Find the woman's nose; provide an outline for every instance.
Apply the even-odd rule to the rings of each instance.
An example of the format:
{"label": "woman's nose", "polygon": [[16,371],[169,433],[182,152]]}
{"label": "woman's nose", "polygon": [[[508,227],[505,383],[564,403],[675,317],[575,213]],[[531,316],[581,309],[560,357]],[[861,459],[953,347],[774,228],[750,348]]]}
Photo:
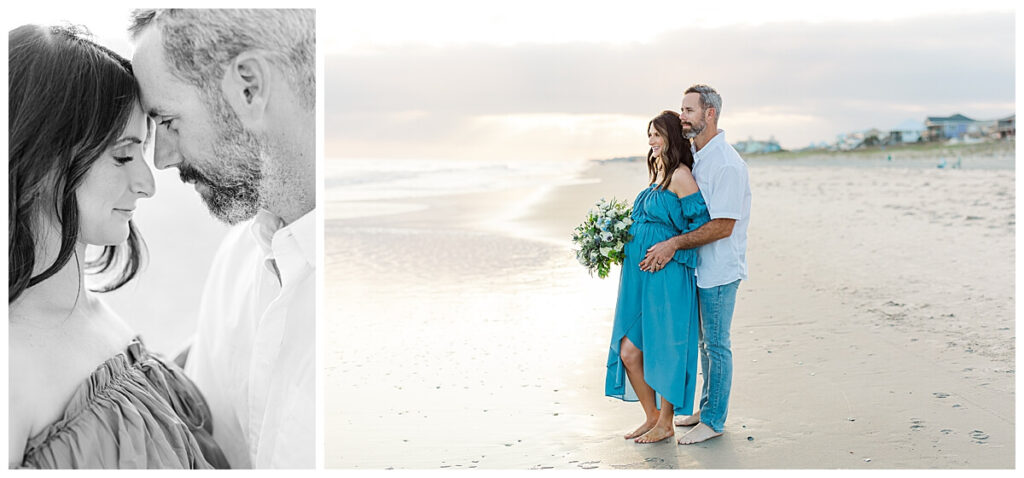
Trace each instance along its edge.
{"label": "woman's nose", "polygon": [[140,158],[132,162],[139,165],[132,169],[131,187],[132,192],[144,197],[152,197],[155,193],[155,181],[151,170],[145,160]]}

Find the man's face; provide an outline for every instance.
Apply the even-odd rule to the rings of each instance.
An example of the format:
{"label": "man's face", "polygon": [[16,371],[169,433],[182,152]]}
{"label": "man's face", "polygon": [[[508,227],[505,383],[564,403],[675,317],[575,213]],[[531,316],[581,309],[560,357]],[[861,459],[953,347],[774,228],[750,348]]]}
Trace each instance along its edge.
{"label": "man's face", "polygon": [[689,139],[693,139],[706,129],[707,126],[705,118],[705,109],[700,106],[700,97],[698,93],[688,93],[684,95],[681,107],[680,117],[683,136]]}
{"label": "man's face", "polygon": [[262,162],[266,149],[260,139],[244,129],[234,112],[223,99],[219,91],[211,95],[202,95],[200,89],[174,76],[162,49],[162,32],[152,25],[139,36],[132,66],[140,85],[143,110],[157,122],[154,150],[154,164],[158,169],[177,168],[182,182],[193,184],[213,216],[231,225],[254,216],[261,204],[260,184],[262,177]]}

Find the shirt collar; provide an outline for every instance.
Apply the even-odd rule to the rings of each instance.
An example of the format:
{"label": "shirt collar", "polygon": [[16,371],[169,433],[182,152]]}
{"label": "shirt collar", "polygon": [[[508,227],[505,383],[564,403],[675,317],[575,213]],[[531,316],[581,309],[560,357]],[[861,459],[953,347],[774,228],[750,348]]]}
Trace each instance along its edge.
{"label": "shirt collar", "polygon": [[260,247],[264,254],[269,255],[273,255],[272,244],[274,235],[284,226],[284,222],[281,218],[266,210],[260,209],[257,213],[250,225],[250,233]]}
{"label": "shirt collar", "polygon": [[285,225],[283,219],[266,210],[261,209],[254,218],[250,226],[250,232],[263,254],[265,267],[283,280],[288,276],[293,275],[293,271],[301,270],[306,268],[315,269],[315,208],[290,224]]}
{"label": "shirt collar", "polygon": [[725,131],[722,129],[718,129],[716,135],[711,138],[705,146],[698,151],[695,147],[695,145],[691,140],[691,150],[694,160],[694,168],[711,150],[715,149],[725,142]]}
{"label": "shirt collar", "polygon": [[295,244],[307,264],[315,268],[316,257],[315,244],[315,225],[316,221],[315,216],[315,209],[311,210],[283,229],[290,230],[295,240]]}
{"label": "shirt collar", "polygon": [[254,218],[250,228],[250,232],[265,253],[273,253],[275,239],[279,236],[282,231],[290,231],[296,238],[296,245],[306,260],[312,265],[315,261],[315,208],[285,227],[283,219],[266,210],[260,209]]}

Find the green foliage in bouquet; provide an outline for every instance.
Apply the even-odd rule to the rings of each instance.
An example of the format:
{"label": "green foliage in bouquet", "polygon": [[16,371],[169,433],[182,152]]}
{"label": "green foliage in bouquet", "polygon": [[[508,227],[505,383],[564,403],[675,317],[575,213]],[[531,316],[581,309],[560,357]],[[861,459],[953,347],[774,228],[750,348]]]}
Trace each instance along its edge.
{"label": "green foliage in bouquet", "polygon": [[572,238],[577,260],[586,267],[592,276],[596,271],[599,278],[606,278],[613,264],[621,265],[624,258],[624,246],[633,237],[628,233],[631,223],[631,208],[627,203],[613,199],[609,202],[602,198],[590,210],[585,221],[575,228]]}

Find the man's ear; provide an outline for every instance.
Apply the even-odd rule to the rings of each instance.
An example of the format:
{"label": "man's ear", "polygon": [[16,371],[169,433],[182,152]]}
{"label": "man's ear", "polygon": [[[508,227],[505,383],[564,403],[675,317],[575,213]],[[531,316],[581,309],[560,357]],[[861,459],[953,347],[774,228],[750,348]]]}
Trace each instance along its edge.
{"label": "man's ear", "polygon": [[261,123],[265,120],[271,92],[269,87],[273,76],[273,72],[267,59],[257,51],[246,51],[235,57],[225,69],[221,83],[221,92],[226,101],[233,109],[244,126],[250,129],[260,129]]}

